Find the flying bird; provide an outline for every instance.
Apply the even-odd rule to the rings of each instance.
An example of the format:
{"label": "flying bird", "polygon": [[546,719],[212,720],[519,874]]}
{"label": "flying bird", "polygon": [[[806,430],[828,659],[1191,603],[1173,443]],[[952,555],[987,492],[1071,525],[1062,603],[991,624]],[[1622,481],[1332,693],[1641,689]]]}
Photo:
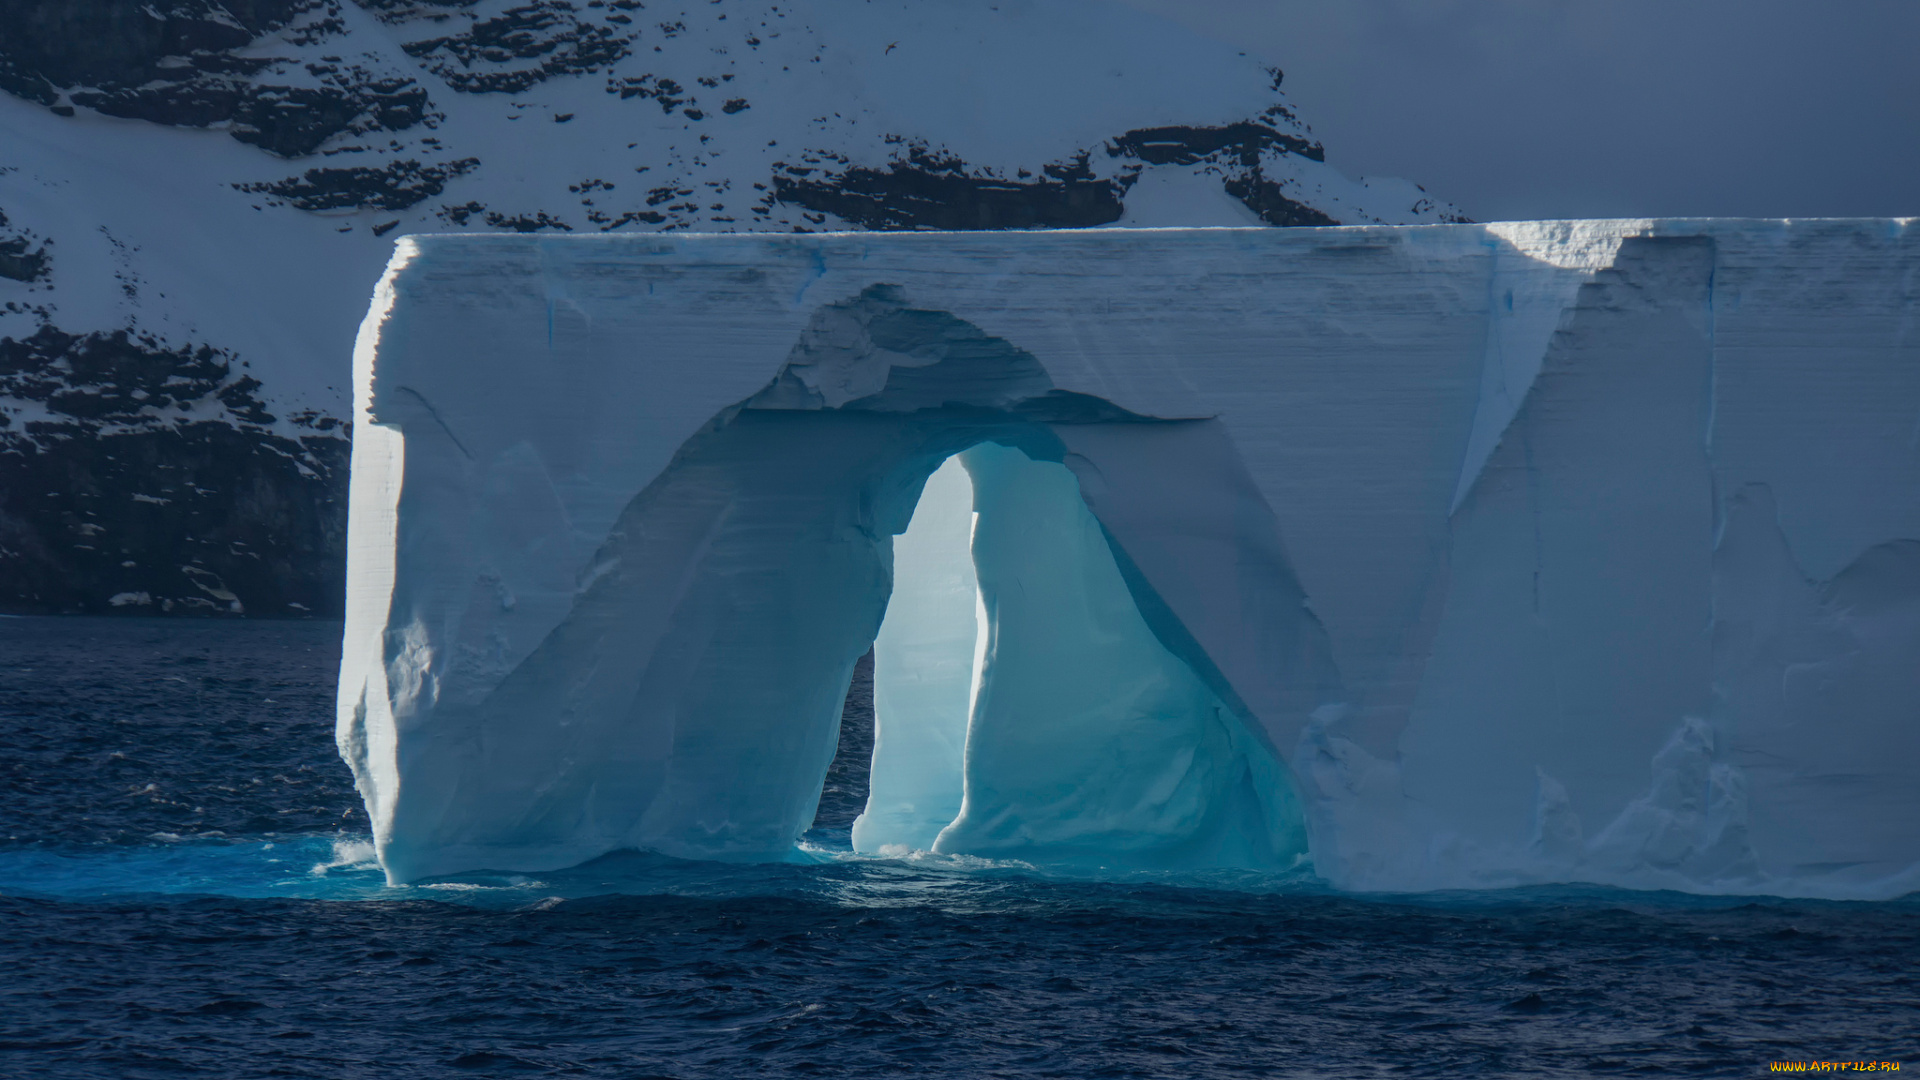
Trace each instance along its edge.
{"label": "flying bird", "polygon": [[887,45],[884,50],[883,55],[889,54],[900,44],[896,41]]}

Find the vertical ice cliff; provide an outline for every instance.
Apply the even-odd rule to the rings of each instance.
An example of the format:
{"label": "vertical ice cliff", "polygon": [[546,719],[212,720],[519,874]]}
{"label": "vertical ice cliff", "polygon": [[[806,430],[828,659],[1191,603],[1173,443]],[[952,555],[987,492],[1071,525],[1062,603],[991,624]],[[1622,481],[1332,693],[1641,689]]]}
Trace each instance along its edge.
{"label": "vertical ice cliff", "polygon": [[342,734],[391,876],[563,866],[624,846],[711,858],[783,858],[812,817],[851,665],[878,637],[874,793],[854,841],[1103,869],[1286,866],[1304,848],[1317,872],[1343,888],[1426,889],[1575,881],[1706,891],[1889,897],[1920,885],[1920,731],[1913,658],[1920,655],[1920,253],[1910,221],[1660,221],[1384,228],[779,237],[423,238],[404,240],[362,334]]}

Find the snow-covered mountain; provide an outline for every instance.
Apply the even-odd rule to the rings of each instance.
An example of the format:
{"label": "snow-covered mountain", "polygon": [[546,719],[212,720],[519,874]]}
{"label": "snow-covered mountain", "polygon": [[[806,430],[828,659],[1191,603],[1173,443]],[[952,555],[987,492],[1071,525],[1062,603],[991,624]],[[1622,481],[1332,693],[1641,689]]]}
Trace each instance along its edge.
{"label": "snow-covered mountain", "polygon": [[1261,61],[1119,5],[1088,0],[155,0],[0,0],[0,298],[0,610],[331,614],[340,610],[352,334],[397,235],[449,231],[790,231],[1268,224],[1276,226],[1461,221],[1455,210],[1406,181],[1353,180],[1334,170]]}

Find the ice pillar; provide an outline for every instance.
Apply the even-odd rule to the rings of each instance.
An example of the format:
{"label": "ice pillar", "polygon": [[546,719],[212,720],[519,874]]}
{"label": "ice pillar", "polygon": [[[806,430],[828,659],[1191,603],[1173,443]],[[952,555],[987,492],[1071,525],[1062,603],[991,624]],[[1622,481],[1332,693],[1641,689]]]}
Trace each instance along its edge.
{"label": "ice pillar", "polygon": [[938,837],[933,850],[1092,868],[1285,868],[1305,849],[1299,814],[1280,766],[1196,674],[1158,640],[1143,618],[1072,472],[1059,463],[1031,460],[1019,450],[988,443],[962,455],[975,484],[973,555],[988,623],[988,639],[966,743],[964,800],[959,815]]}

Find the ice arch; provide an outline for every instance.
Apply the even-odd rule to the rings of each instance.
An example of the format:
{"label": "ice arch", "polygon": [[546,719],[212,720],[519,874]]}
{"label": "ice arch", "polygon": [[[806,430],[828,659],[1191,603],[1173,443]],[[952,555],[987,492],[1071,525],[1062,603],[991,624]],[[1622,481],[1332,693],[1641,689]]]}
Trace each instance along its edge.
{"label": "ice arch", "polygon": [[[440,697],[397,755],[400,783],[363,770],[384,865],[397,880],[472,869],[556,869],[623,847],[701,858],[781,858],[810,822],[837,740],[838,710],[855,662],[876,638],[892,587],[893,537],[905,531],[928,477],[948,458],[965,451],[993,500],[982,578],[988,607],[1019,611],[998,625],[969,742],[966,802],[933,846],[1084,865],[1268,866],[1288,863],[1305,848],[1276,739],[1339,688],[1323,635],[1283,554],[1274,520],[1221,427],[1208,417],[1141,417],[1095,397],[1058,390],[1035,357],[945,312],[917,309],[884,285],[818,311],[771,384],[708,422],[619,514],[563,618],[485,692]],[[1049,560],[1083,575],[1056,599],[1096,602],[1054,630],[1093,636],[1047,663],[1049,602],[1020,604],[1008,589],[1024,561]],[[1036,521],[1055,530],[1046,544],[1013,539]],[[1140,683],[1098,691],[1124,668]],[[1030,754],[1047,753],[1056,769],[1035,769]],[[368,744],[350,728],[345,746]]]}
{"label": "ice arch", "polygon": [[1306,854],[1304,827],[1291,786],[1274,756],[1197,674],[1158,640],[1144,619],[1071,470],[998,444],[983,442],[936,471],[897,553],[894,596],[875,648],[876,740],[868,811],[853,826],[856,850],[930,848],[938,852],[1021,858],[1057,865],[1139,868],[1283,868]]}

